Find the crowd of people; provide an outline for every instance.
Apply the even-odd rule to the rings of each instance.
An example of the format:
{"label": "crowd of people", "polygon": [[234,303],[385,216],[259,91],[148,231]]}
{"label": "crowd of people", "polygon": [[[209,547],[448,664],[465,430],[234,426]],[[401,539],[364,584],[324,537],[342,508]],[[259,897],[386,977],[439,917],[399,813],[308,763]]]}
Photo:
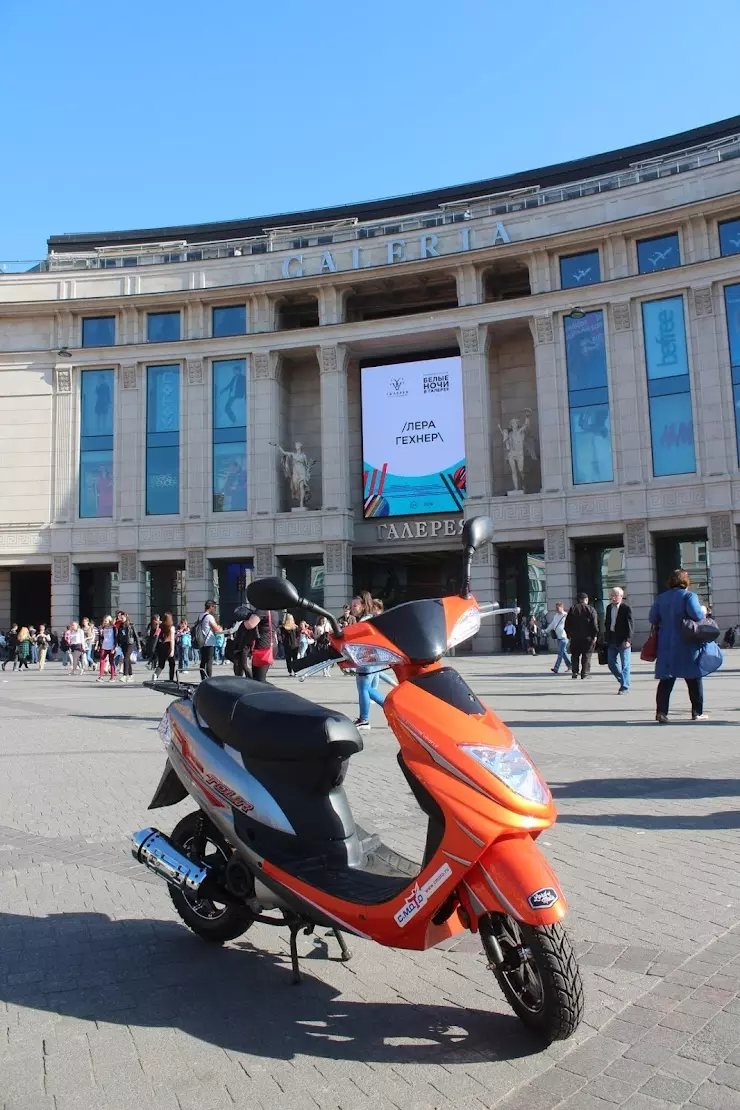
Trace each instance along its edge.
{"label": "crowd of people", "polygon": [[[133,683],[134,666],[141,660],[159,678],[166,669],[170,681],[196,667],[202,680],[212,677],[214,665],[232,665],[234,674],[264,682],[276,659],[284,659],[289,678],[298,675],[297,661],[329,645],[331,622],[322,615],[312,624],[291,614],[241,608],[229,628],[217,623],[215,601],[209,600],[192,626],[185,620],[176,621],[171,613],[153,615],[142,638],[126,612],[105,616],[98,626],[87,617],[71,622],[60,636],[42,623],[38,627],[13,625],[0,638],[2,669],[43,671],[47,661],[60,660],[63,671],[72,676],[97,672],[97,682]],[[556,651],[552,673],[570,673],[573,680],[590,678],[593,652],[617,680],[617,694],[628,694],[631,684],[631,652],[634,628],[633,616],[622,586],[612,589],[602,624],[587,594],[581,593],[569,609],[557,601],[552,619],[529,614],[507,619],[502,630],[504,651],[538,652],[549,649]],[[658,596],[650,612],[658,685],[655,720],[667,723],[670,698],[676,677],[687,681],[693,721],[705,721],[702,679],[721,664],[721,653],[715,642],[721,634],[708,609],[691,590],[688,573],[679,569],[672,574],[666,590]],[[382,706],[385,699],[377,675],[356,674],[358,697],[357,728],[370,728],[370,701]],[[364,591],[346,604],[338,621],[340,628],[380,615],[384,610],[383,601]],[[723,646],[734,647],[740,640],[739,626],[726,630]],[[703,625],[703,638],[692,640],[684,625]]]}

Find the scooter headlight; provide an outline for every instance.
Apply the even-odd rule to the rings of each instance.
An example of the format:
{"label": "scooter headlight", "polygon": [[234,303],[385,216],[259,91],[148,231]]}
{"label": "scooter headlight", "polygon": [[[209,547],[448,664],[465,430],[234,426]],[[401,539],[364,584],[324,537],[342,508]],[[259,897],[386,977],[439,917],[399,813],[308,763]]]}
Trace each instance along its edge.
{"label": "scooter headlight", "polygon": [[465,641],[478,632],[481,622],[481,615],[478,608],[472,606],[466,610],[453,627],[448,638],[447,645],[448,649],[453,647]]}
{"label": "scooter headlight", "polygon": [[345,643],[341,647],[342,653],[357,667],[374,666],[380,666],[385,667],[396,664],[404,663],[404,658],[386,648],[369,644]]}
{"label": "scooter headlight", "polygon": [[548,804],[551,799],[550,791],[527,754],[515,743],[511,748],[504,750],[484,745],[462,745],[461,749],[483,767],[497,778],[508,788],[522,797],[538,804]]}

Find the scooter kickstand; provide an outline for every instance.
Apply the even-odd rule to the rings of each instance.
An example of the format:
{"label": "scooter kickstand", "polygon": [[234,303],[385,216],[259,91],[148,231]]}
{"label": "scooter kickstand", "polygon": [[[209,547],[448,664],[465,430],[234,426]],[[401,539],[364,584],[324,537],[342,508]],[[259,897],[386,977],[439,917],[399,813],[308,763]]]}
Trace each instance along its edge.
{"label": "scooter kickstand", "polygon": [[340,930],[336,928],[332,928],[332,931],[340,947],[341,953],[341,962],[348,962],[352,957],[352,952],[347,945],[343,935]]}
{"label": "scooter kickstand", "polygon": [[293,974],[292,981],[292,985],[300,985],[302,980],[300,971],[299,960],[297,945],[297,937],[302,928],[301,924],[295,923],[289,925],[290,931],[290,950]]}

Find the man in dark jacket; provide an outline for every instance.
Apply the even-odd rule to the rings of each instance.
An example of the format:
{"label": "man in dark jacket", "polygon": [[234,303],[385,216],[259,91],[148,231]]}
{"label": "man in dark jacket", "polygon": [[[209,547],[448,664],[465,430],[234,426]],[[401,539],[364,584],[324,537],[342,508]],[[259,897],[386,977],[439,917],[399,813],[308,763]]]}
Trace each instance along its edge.
{"label": "man in dark jacket", "polygon": [[572,678],[577,680],[580,666],[581,678],[584,679],[590,675],[591,655],[596,645],[598,634],[598,618],[595,610],[589,603],[588,594],[582,593],[578,595],[577,602],[568,612],[565,622],[565,631],[571,643]]}
{"label": "man in dark jacket", "polygon": [[633,635],[633,619],[631,607],[624,600],[624,590],[620,587],[615,587],[611,592],[611,600],[606,610],[605,625],[609,669],[619,683],[618,694],[624,694],[630,690],[630,672],[631,642]]}

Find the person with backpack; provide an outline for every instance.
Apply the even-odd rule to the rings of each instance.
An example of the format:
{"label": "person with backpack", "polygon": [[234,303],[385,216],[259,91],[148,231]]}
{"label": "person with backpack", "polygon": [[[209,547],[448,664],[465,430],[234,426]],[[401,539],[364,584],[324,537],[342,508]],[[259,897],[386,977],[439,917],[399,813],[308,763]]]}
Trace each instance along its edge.
{"label": "person with backpack", "polygon": [[280,634],[283,646],[285,659],[289,677],[295,676],[294,665],[298,656],[298,629],[294,618],[291,613],[287,613],[280,627]]}
{"label": "person with backpack", "polygon": [[118,612],[117,617],[117,643],[123,654],[123,673],[120,677],[121,682],[125,684],[133,682],[133,664],[138,658],[141,648],[140,638],[130,617],[125,612]]}
{"label": "person with backpack", "polygon": [[266,683],[269,670],[274,661],[274,652],[278,622],[274,613],[268,610],[257,610],[242,623],[247,631],[253,630],[254,636],[251,652],[251,666],[253,680]]}
{"label": "person with backpack", "polygon": [[12,671],[16,669],[17,663],[16,657],[18,638],[18,625],[13,623],[6,637],[6,657],[2,664],[2,670],[5,671],[8,661],[13,663]]}
{"label": "person with backpack", "polygon": [[563,603],[558,601],[555,606],[555,613],[552,620],[547,626],[546,633],[557,643],[558,654],[554,665],[551,669],[554,674],[559,674],[561,664],[565,665],[565,674],[571,670],[571,659],[567,652],[568,641],[565,631],[566,612]]}
{"label": "person with backpack", "polygon": [[115,681],[115,657],[117,642],[117,629],[110,615],[106,615],[99,629],[97,644],[97,652],[99,656],[99,677],[95,680],[99,683],[103,683],[106,664],[109,671],[109,681]]}
{"label": "person with backpack", "polygon": [[212,677],[214,652],[216,644],[216,636],[223,631],[214,616],[215,600],[207,600],[204,611],[198,619],[194,629],[194,637],[196,646],[200,652],[200,674],[202,680]]}
{"label": "person with backpack", "polygon": [[50,638],[46,631],[45,624],[40,624],[35,637],[35,642],[37,650],[37,656],[38,670],[43,672],[45,665],[46,657],[50,642]]}
{"label": "person with backpack", "polygon": [[584,592],[578,595],[577,602],[569,610],[564,625],[564,630],[570,642],[572,669],[571,676],[573,680],[579,678],[579,664],[581,680],[590,677],[591,656],[596,645],[599,633],[598,617],[594,608],[589,603],[589,596]]}
{"label": "person with backpack", "polygon": [[59,645],[62,665],[64,669],[69,669],[71,658],[71,624],[67,625],[59,640]]}

